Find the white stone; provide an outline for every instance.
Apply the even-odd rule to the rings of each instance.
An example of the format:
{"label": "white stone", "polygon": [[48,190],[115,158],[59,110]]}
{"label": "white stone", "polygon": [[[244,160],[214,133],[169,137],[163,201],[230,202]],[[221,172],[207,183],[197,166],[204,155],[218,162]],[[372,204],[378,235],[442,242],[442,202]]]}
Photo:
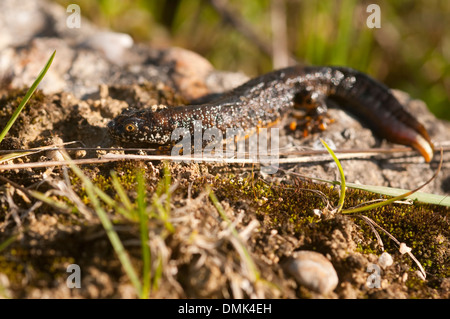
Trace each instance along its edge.
{"label": "white stone", "polygon": [[298,251],[293,253],[292,257],[285,263],[285,270],[295,278],[299,284],[313,291],[323,294],[327,294],[335,289],[339,281],[337,274],[331,262],[326,257],[319,253],[312,251]]}
{"label": "white stone", "polygon": [[393,264],[393,260],[390,254],[386,252],[384,252],[379,256],[378,263],[380,266],[380,267],[384,269],[392,265]]}

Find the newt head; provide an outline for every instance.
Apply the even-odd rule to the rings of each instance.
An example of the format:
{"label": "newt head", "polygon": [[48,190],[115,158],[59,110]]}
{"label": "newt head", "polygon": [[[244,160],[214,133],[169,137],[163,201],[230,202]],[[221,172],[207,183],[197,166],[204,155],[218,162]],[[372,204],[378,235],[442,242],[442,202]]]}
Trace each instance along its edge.
{"label": "newt head", "polygon": [[159,113],[148,110],[125,109],[120,115],[108,123],[109,134],[115,139],[122,142],[146,143],[153,144],[158,144],[162,145],[167,144],[170,140],[171,132],[166,132]]}

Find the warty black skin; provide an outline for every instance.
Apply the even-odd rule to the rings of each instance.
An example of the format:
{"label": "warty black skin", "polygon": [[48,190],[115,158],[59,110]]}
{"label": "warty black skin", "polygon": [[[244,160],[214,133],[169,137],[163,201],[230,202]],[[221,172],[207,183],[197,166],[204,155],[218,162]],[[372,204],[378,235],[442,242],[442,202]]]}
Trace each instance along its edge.
{"label": "warty black skin", "polygon": [[142,142],[163,145],[171,144],[171,134],[175,128],[186,128],[193,134],[193,122],[199,119],[202,123],[202,130],[214,127],[224,132],[229,128],[243,129],[245,132],[258,127],[266,127],[278,120],[292,108],[295,102],[303,102],[326,111],[326,98],[337,101],[340,106],[364,120],[375,134],[392,142],[411,146],[420,152],[428,163],[433,157],[433,145],[423,125],[403,107],[388,87],[365,74],[353,69],[344,67],[306,67],[294,66],[271,72],[255,78],[232,90],[213,101],[205,104],[170,107],[157,110],[138,110],[128,109],[108,124],[109,131],[114,138],[123,142]]}

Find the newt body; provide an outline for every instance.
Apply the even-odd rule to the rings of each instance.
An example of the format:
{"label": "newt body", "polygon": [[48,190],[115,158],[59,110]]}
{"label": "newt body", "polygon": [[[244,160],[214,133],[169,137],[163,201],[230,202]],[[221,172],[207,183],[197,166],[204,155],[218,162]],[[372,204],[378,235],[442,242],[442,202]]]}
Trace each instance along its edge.
{"label": "newt body", "polygon": [[170,143],[173,130],[177,128],[186,128],[193,132],[193,121],[201,121],[203,130],[214,127],[224,132],[229,128],[243,129],[245,131],[259,127],[265,127],[278,120],[285,114],[291,110],[295,102],[302,101],[326,111],[326,98],[337,101],[341,107],[362,118],[369,125],[375,134],[392,142],[411,146],[420,152],[428,163],[433,157],[433,145],[424,127],[409,113],[385,85],[358,71],[343,67],[302,67],[296,66],[274,71],[255,78],[232,90],[213,101],[206,104],[171,107],[158,110],[126,110],[108,124],[110,134],[116,139],[126,142],[143,142],[164,145]]}

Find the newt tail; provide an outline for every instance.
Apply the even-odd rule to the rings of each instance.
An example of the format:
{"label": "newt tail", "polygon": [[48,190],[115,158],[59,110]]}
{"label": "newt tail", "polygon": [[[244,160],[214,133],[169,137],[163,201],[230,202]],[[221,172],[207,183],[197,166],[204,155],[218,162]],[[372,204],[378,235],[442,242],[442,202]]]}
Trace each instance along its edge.
{"label": "newt tail", "polygon": [[128,109],[108,124],[110,135],[123,142],[143,142],[164,145],[170,143],[173,130],[177,128],[185,128],[194,131],[194,121],[201,121],[203,130],[215,127],[224,132],[229,128],[242,129],[246,131],[259,127],[265,127],[278,120],[292,109],[294,103],[305,102],[322,111],[326,109],[326,99],[335,100],[343,108],[363,119],[375,134],[391,142],[411,146],[419,152],[427,162],[432,160],[434,148],[428,134],[423,125],[403,107],[388,87],[365,74],[350,68],[340,67],[305,67],[296,66],[274,71],[255,78],[232,90],[209,103],[165,108],[157,110],[138,110]]}

